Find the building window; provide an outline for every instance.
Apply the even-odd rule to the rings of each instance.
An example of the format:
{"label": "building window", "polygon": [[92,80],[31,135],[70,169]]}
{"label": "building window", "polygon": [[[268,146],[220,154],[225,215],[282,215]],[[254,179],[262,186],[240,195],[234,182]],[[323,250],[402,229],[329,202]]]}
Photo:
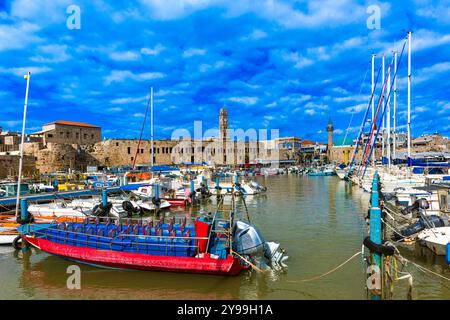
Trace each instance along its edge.
{"label": "building window", "polygon": [[132,153],[131,152],[131,147],[128,147],[128,154]]}
{"label": "building window", "polygon": [[48,134],[47,137],[49,138],[53,138],[53,134]]}
{"label": "building window", "polygon": [[76,133],[76,139],[79,139],[79,133]]}
{"label": "building window", "polygon": [[91,134],[91,139],[94,139],[94,134]]}
{"label": "building window", "polygon": [[131,157],[131,161],[135,160],[134,159],[134,157]]}
{"label": "building window", "polygon": [[144,149],[141,149],[141,153],[144,153]]}
{"label": "building window", "polygon": [[116,142],[116,146],[119,146],[119,142]]}
{"label": "building window", "polygon": [[70,138],[70,132],[66,132],[66,138]]}
{"label": "building window", "polygon": [[84,139],[87,139],[87,136],[89,135],[85,134],[84,135]]}

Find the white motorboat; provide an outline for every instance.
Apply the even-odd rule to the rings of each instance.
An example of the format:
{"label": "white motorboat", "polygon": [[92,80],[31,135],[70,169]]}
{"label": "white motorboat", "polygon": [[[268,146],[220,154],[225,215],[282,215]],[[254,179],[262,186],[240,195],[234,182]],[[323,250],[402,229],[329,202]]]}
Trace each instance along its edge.
{"label": "white motorboat", "polygon": [[447,245],[450,241],[450,227],[440,227],[438,228],[432,228],[423,230],[422,232],[418,234],[417,238],[425,243],[427,247],[431,250],[437,255],[446,255],[446,249]]}
{"label": "white motorboat", "polygon": [[67,216],[74,217],[85,217],[91,215],[94,206],[92,200],[73,200],[72,202],[68,202],[58,201],[52,203],[46,204],[42,204],[32,205],[28,206],[28,212],[36,217],[43,217],[41,216],[50,217],[50,216],[59,217]]}
{"label": "white motorboat", "polygon": [[155,205],[152,201],[137,201],[136,204],[142,209],[146,211],[154,211],[158,208],[158,209],[164,209],[168,208],[172,205],[169,202],[163,199],[160,199],[160,201],[159,208]]}
{"label": "white motorboat", "polygon": [[18,232],[17,232],[16,228],[4,227],[0,227],[0,245],[4,245],[13,243],[14,239],[18,236]]}

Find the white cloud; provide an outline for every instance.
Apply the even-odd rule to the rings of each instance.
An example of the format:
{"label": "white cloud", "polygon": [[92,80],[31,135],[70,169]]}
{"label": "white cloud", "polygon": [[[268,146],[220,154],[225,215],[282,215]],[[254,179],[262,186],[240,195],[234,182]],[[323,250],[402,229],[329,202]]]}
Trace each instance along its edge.
{"label": "white cloud", "polygon": [[241,38],[241,40],[245,40],[243,41],[250,40],[259,40],[267,37],[267,33],[259,29],[254,29],[249,35]]}
{"label": "white cloud", "polygon": [[232,97],[227,100],[241,104],[249,105],[253,105],[257,103],[259,99],[256,97]]}
{"label": "white cloud", "polygon": [[367,104],[359,104],[359,105],[348,107],[340,110],[337,112],[344,113],[359,113],[367,108]]}
{"label": "white cloud", "polygon": [[430,30],[420,29],[412,34],[412,49],[414,53],[418,51],[423,50],[450,43],[450,34],[439,34]]}
{"label": "white cloud", "polygon": [[301,55],[297,52],[283,52],[282,51],[281,56],[284,61],[293,63],[296,69],[300,69],[307,66],[311,65],[315,62],[313,60],[305,57]]}
{"label": "white cloud", "polygon": [[183,52],[183,57],[185,58],[189,58],[193,56],[200,55],[204,55],[206,52],[207,51],[203,49],[193,48],[189,48]]}
{"label": "white cloud", "polygon": [[70,59],[71,57],[66,51],[68,47],[66,46],[68,45],[47,45],[43,46],[39,46],[38,49],[42,54],[43,55],[39,55],[31,57],[30,60],[35,62],[44,63],[57,63],[66,61]]}
{"label": "white cloud", "polygon": [[19,23],[15,25],[0,24],[0,52],[3,51],[15,49],[21,49],[26,47],[29,45],[42,41],[42,39],[34,34],[40,30],[40,27],[34,24],[28,23]]}
{"label": "white cloud", "polygon": [[119,107],[112,107],[114,108],[110,108],[109,107],[108,112],[119,112],[123,111],[123,109]]}
{"label": "white cloud", "polygon": [[31,76],[33,77],[33,75],[38,74],[44,73],[52,70],[51,68],[45,67],[28,67],[8,68],[4,68],[0,67],[0,73],[11,74],[13,74],[18,76],[22,76],[26,74],[28,73],[26,72],[31,72]]}
{"label": "white cloud", "polygon": [[33,21],[38,22],[41,26],[45,24],[58,23],[65,23],[67,17],[66,13],[66,9],[69,5],[73,4],[73,0],[54,0],[50,1],[46,0],[14,0],[11,5],[11,17],[17,18],[29,21]]}
{"label": "white cloud", "polygon": [[166,76],[164,73],[156,72],[152,72],[142,73],[136,74],[128,70],[112,70],[109,75],[104,77],[104,79],[105,85],[109,85],[114,82],[123,82],[129,79],[136,81],[141,81],[152,80],[162,78]]}
{"label": "white cloud", "polygon": [[122,52],[113,52],[109,55],[112,60],[119,61],[131,61],[138,60],[140,56],[139,55],[137,52],[131,51],[124,51]]}
{"label": "white cloud", "polygon": [[306,114],[311,116],[316,114],[316,111],[312,109],[306,109],[305,111],[305,115]]}
{"label": "white cloud", "polygon": [[157,44],[155,47],[151,48],[141,48],[140,52],[144,55],[156,56],[160,54],[165,48],[162,44]]}
{"label": "white cloud", "polygon": [[148,100],[148,96],[144,96],[140,97],[133,98],[129,97],[125,98],[120,98],[114,99],[110,101],[113,104],[126,104],[143,102]]}

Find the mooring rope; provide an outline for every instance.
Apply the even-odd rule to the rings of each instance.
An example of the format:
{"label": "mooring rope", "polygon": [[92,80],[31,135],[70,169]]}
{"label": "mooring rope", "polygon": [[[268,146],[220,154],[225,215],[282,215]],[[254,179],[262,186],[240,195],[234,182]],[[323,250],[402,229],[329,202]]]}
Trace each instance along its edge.
{"label": "mooring rope", "polygon": [[353,259],[363,253],[361,252],[363,251],[359,251],[357,252],[345,261],[336,267],[320,275],[312,277],[313,278],[309,278],[293,281],[295,280],[287,280],[287,282],[295,283],[302,282],[307,282],[317,280],[326,276],[336,271],[345,265]]}
{"label": "mooring rope", "polygon": [[250,265],[253,269],[260,273],[265,272],[247,259],[241,255],[236,252],[232,250],[231,249],[231,254],[234,255],[238,256],[240,258]]}
{"label": "mooring rope", "polygon": [[443,279],[447,281],[450,281],[450,278],[448,278],[444,276],[426,268],[418,264],[407,259],[400,255],[401,258],[415,266],[416,268],[425,273],[428,272]]}

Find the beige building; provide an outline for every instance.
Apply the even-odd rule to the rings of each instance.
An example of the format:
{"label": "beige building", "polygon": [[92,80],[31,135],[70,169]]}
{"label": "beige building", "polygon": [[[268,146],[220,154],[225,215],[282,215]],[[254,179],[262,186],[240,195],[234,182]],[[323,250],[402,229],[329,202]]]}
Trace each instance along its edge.
{"label": "beige building", "polygon": [[58,120],[44,125],[42,131],[31,134],[30,137],[41,137],[44,145],[48,143],[71,144],[86,145],[90,145],[95,143],[101,141],[101,128],[97,126],[81,122],[77,122],[62,120]]}

